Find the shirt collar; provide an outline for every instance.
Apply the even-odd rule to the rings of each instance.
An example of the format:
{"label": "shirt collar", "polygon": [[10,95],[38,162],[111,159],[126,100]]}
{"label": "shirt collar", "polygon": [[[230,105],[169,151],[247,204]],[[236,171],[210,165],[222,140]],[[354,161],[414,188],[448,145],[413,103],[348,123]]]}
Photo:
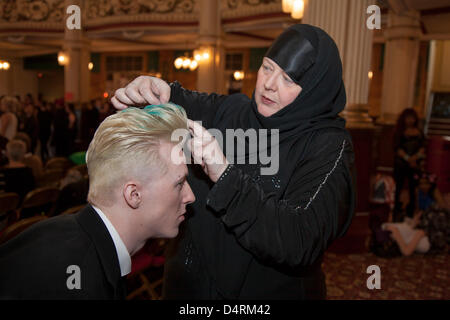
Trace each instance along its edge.
{"label": "shirt collar", "polygon": [[129,253],[127,249],[120,236],[110,221],[104,213],[98,208],[92,205],[93,208],[97,213],[100,217],[107,228],[110,235],[114,243],[119,261],[121,273],[122,278],[123,277],[131,272],[131,258]]}

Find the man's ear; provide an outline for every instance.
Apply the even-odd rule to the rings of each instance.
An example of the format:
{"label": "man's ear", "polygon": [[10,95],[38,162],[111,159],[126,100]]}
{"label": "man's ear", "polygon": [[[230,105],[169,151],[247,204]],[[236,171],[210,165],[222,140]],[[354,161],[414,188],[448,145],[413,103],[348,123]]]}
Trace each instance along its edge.
{"label": "man's ear", "polygon": [[132,182],[128,182],[124,185],[123,190],[123,194],[125,201],[131,208],[135,209],[139,208],[140,205],[142,201],[142,196],[138,188],[136,183]]}

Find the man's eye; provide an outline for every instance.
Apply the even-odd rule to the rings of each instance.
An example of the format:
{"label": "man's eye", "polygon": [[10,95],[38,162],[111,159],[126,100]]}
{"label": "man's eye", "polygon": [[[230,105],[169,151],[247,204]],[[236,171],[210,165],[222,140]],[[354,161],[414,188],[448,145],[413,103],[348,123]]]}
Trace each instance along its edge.
{"label": "man's eye", "polygon": [[269,67],[265,65],[263,65],[263,69],[265,70],[269,70]]}

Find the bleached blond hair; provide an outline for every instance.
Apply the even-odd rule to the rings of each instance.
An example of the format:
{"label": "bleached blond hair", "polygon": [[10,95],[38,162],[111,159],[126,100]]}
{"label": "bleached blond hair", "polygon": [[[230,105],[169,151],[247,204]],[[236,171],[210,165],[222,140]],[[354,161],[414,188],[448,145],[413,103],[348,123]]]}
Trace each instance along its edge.
{"label": "bleached blond hair", "polygon": [[114,190],[127,180],[132,179],[142,180],[151,178],[156,173],[166,174],[168,159],[162,159],[160,155],[160,142],[171,142],[175,145],[177,141],[171,141],[172,132],[178,129],[187,129],[187,115],[182,107],[169,103],[161,105],[153,105],[142,109],[131,107],[108,117],[100,124],[89,146],[86,157],[89,179],[89,186],[88,201],[93,204],[112,205]]}

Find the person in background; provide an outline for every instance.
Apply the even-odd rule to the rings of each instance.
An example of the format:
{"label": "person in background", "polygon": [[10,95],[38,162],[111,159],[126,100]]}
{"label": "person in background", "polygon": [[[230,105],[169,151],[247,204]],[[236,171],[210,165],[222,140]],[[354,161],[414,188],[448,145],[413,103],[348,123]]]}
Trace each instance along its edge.
{"label": "person in background", "polygon": [[17,133],[18,125],[18,119],[16,113],[20,105],[18,100],[14,97],[9,96],[5,96],[1,99],[0,106],[0,110],[2,113],[0,117],[0,135],[8,139],[8,140],[12,140]]}
{"label": "person in background", "polygon": [[429,238],[426,233],[424,229],[417,228],[418,221],[420,218],[419,216],[415,215],[413,219],[413,224],[407,221],[401,222],[387,222],[382,225],[382,229],[390,232],[390,237],[394,240],[398,247],[400,253],[404,256],[408,256],[414,253],[427,253],[430,249],[431,246]]}
{"label": "person in background", "polygon": [[55,109],[53,117],[53,131],[52,135],[51,142],[55,149],[55,157],[67,157],[70,153],[70,146],[71,142],[69,140],[71,136],[69,128],[69,116],[63,102],[57,102],[55,105]]}
{"label": "person in background", "polygon": [[414,175],[419,171],[418,160],[425,157],[425,138],[423,133],[420,129],[418,123],[418,117],[414,109],[405,109],[400,115],[397,122],[394,135],[394,148],[395,152],[394,167],[394,180],[396,185],[394,215],[394,221],[402,221],[401,205],[399,199],[401,193],[405,182],[408,182],[409,198],[409,203],[406,210],[406,215],[412,217],[414,213],[415,201],[415,184]]}
{"label": "person in background", "polygon": [[42,161],[46,162],[49,157],[48,144],[51,133],[52,117],[51,107],[49,103],[43,101],[39,106],[37,117],[39,125],[39,136],[40,146]]}
{"label": "person in background", "polygon": [[437,187],[436,181],[438,176],[425,172],[414,176],[417,185],[416,192],[416,207],[418,211],[423,211],[428,210],[431,206],[435,205],[441,208],[446,208],[446,204],[443,198],[442,194]]}
{"label": "person in background", "polygon": [[[403,222],[392,222],[392,211],[389,216],[386,222],[381,211],[370,217],[370,224],[372,232],[371,246],[371,251],[378,255],[385,257],[392,257],[398,255],[408,256],[414,253],[441,252],[447,252],[450,244],[450,214],[435,184],[436,178],[434,175],[425,172],[414,177],[418,180],[416,193],[417,209],[412,219],[406,216]],[[383,213],[387,218],[387,210]],[[407,193],[403,192],[407,197]]]}
{"label": "person in background", "polygon": [[68,125],[67,146],[67,151],[68,155],[72,154],[75,150],[76,146],[77,126],[77,120],[75,112],[75,107],[73,103],[67,103],[69,104],[65,104],[65,110],[68,116]]}
{"label": "person in background", "polygon": [[0,174],[4,177],[3,179],[5,184],[4,188],[5,192],[14,192],[18,194],[21,202],[29,191],[33,190],[35,186],[35,182],[31,168],[27,167],[23,162],[26,152],[26,144],[20,140],[10,140],[6,147],[6,152],[9,162],[7,165],[0,169]]}
{"label": "person in background", "polygon": [[24,116],[23,121],[20,125],[20,131],[25,132],[31,140],[29,151],[34,154],[36,149],[39,133],[39,124],[36,115],[36,110],[34,106],[30,103],[24,106]]}
{"label": "person in background", "polygon": [[83,103],[82,106],[81,127],[82,125],[82,137],[84,144],[89,144],[93,137],[96,129],[99,124],[99,112],[95,105],[91,103]]}
{"label": "person in background", "polygon": [[109,102],[108,101],[104,101],[99,110],[99,123],[101,123],[105,118],[114,113],[114,111]]}
{"label": "person in background", "polygon": [[444,200],[442,194],[439,190],[436,183],[437,179],[436,175],[425,172],[423,172],[419,175],[414,176],[418,182],[416,192],[417,208],[414,219],[408,222],[413,226],[417,226],[425,231],[431,243],[431,248],[433,252],[447,252],[450,245],[450,209],[448,205]]}
{"label": "person in background", "polygon": [[41,158],[37,155],[31,153],[31,140],[29,136],[24,132],[18,132],[15,137],[14,139],[23,141],[26,145],[27,147],[27,151],[22,161],[24,164],[32,169],[34,178],[35,178],[35,181],[38,181],[42,175],[44,170],[43,165]]}
{"label": "person in background", "polygon": [[24,104],[25,105],[30,104],[34,105],[34,101],[33,97],[31,93],[29,93],[25,95]]}
{"label": "person in background", "polygon": [[66,175],[61,181],[59,185],[60,191],[53,210],[53,215],[57,215],[61,213],[70,208],[77,206],[82,205],[87,203],[87,199],[89,188],[89,179],[82,176],[81,172],[74,168],[68,170]]}

